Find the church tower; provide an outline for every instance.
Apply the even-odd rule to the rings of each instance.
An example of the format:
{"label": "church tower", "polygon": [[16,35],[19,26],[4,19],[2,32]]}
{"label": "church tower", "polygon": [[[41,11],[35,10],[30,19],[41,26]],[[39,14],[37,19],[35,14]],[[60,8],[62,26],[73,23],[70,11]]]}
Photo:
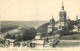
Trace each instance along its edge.
{"label": "church tower", "polygon": [[60,12],[59,13],[59,19],[60,27],[59,28],[66,26],[66,17],[67,15],[65,9],[64,11],[64,6],[62,1],[62,8]]}
{"label": "church tower", "polygon": [[48,33],[54,32],[55,21],[53,17],[53,15],[51,20],[50,18],[50,22],[48,26]]}
{"label": "church tower", "polygon": [[77,14],[76,19],[77,24],[79,24],[79,21],[78,16]]}
{"label": "church tower", "polygon": [[78,21],[78,16],[76,16],[76,21]]}
{"label": "church tower", "polygon": [[50,19],[50,24],[52,27],[55,26],[55,21],[53,17],[53,15],[51,21]]}

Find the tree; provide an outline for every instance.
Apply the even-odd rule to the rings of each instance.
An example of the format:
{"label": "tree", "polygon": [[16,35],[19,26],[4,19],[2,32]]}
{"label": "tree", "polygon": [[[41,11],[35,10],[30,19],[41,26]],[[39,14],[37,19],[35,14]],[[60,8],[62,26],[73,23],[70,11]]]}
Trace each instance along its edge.
{"label": "tree", "polygon": [[39,32],[43,35],[41,36],[45,36],[47,33],[49,23],[46,23],[37,28],[37,32]]}
{"label": "tree", "polygon": [[19,35],[17,35],[17,41],[22,41],[22,37],[19,33]]}
{"label": "tree", "polygon": [[36,31],[35,28],[27,28],[29,29],[26,28],[23,32],[22,38],[25,42],[25,40],[30,40],[34,39],[36,35]]}
{"label": "tree", "polygon": [[5,39],[8,39],[9,38],[10,40],[11,36],[8,32],[8,34],[6,34]]}
{"label": "tree", "polygon": [[14,33],[12,36],[11,34],[11,39],[16,39],[16,37]]}
{"label": "tree", "polygon": [[71,21],[67,24],[67,28],[66,26],[67,30],[71,31],[69,30],[73,30],[74,24],[75,23]]}

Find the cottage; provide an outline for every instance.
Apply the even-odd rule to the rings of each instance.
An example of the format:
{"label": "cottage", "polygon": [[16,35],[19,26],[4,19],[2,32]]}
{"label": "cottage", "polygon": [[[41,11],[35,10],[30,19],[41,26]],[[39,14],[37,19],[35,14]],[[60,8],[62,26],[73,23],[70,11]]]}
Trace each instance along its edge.
{"label": "cottage", "polygon": [[44,40],[41,39],[41,35],[37,35],[34,40],[31,40],[33,41],[29,44],[33,47],[43,46]]}
{"label": "cottage", "polygon": [[6,39],[5,42],[5,46],[7,46],[14,47],[15,43],[15,40],[11,39]]}
{"label": "cottage", "polygon": [[71,31],[75,32],[78,32],[78,27],[75,25],[74,24],[74,29]]}
{"label": "cottage", "polygon": [[9,40],[10,42],[10,39],[6,39],[5,42],[5,46],[9,46],[10,44]]}
{"label": "cottage", "polygon": [[10,43],[10,47],[14,47],[15,43],[15,40],[12,40],[11,38]]}

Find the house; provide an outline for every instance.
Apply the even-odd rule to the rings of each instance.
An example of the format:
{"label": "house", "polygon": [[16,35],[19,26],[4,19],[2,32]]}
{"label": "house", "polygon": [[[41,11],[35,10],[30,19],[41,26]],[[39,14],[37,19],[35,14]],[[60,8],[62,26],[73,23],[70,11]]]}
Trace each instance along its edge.
{"label": "house", "polygon": [[78,32],[78,27],[75,25],[74,24],[74,29],[71,31],[75,32]]}
{"label": "house", "polygon": [[41,35],[38,34],[35,38],[35,40],[34,38],[30,44],[31,47],[35,47],[42,46],[43,47],[44,40],[41,39]]}
{"label": "house", "polygon": [[14,47],[15,45],[15,40],[11,39],[10,40],[10,47]]}
{"label": "house", "polygon": [[9,46],[10,44],[10,39],[6,39],[5,42],[5,46]]}
{"label": "house", "polygon": [[5,42],[5,46],[7,46],[14,47],[15,43],[15,40],[11,39],[6,39]]}

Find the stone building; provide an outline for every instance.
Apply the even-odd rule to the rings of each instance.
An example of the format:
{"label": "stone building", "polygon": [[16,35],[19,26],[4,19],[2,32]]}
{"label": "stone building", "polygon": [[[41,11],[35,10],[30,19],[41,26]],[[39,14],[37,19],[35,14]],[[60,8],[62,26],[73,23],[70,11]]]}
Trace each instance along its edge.
{"label": "stone building", "polygon": [[54,17],[53,19],[53,15],[51,20],[50,18],[50,22],[48,26],[48,33],[54,32],[55,22]]}
{"label": "stone building", "polygon": [[62,1],[62,8],[60,12],[59,13],[59,21],[60,25],[59,28],[62,29],[65,25],[66,27],[66,18],[67,14],[65,10],[64,11],[64,6]]}
{"label": "stone building", "polygon": [[66,20],[66,26],[71,22],[70,17],[69,19],[69,15],[68,18]]}

